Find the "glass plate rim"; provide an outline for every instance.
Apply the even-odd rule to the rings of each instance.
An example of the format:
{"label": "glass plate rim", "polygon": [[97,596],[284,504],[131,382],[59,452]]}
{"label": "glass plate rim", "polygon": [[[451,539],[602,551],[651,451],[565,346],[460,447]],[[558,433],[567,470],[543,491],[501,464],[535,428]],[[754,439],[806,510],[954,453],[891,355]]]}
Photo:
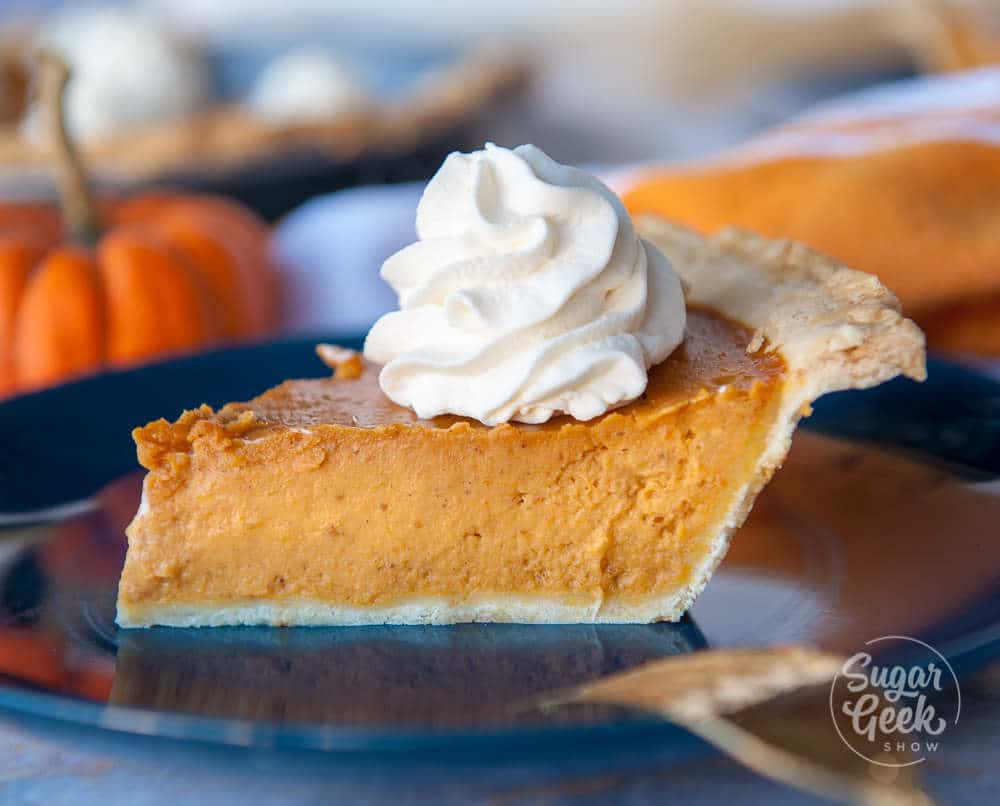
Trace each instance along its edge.
{"label": "glass plate rim", "polygon": [[175,713],[126,706],[108,705],[54,694],[23,689],[0,682],[0,712],[39,718],[104,732],[170,741],[191,741],[228,748],[306,750],[349,755],[382,754],[422,754],[430,752],[457,751],[460,755],[485,749],[514,751],[549,747],[566,751],[569,747],[603,741],[634,742],[643,739],[668,740],[679,748],[700,746],[702,742],[682,727],[650,713],[633,718],[558,726],[490,726],[454,729],[419,726],[381,730],[354,726],[291,724]]}

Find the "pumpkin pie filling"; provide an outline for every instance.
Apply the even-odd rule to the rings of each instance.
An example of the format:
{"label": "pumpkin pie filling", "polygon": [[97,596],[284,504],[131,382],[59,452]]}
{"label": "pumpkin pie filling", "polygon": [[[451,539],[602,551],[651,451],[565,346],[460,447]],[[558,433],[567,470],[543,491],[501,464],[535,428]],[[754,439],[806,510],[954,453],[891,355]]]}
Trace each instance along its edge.
{"label": "pumpkin pie filling", "polygon": [[685,585],[708,549],[706,542],[736,491],[752,483],[762,445],[775,417],[785,366],[778,353],[746,352],[751,330],[708,309],[690,311],[684,345],[651,371],[648,389],[641,399],[588,423],[560,417],[541,425],[506,424],[490,428],[463,418],[444,416],[427,421],[388,400],[378,388],[376,367],[367,364],[358,379],[291,380],[247,403],[230,404],[214,414],[207,406],[184,414],[175,424],[160,420],[135,431],[140,461],[148,470],[142,509],[129,530],[130,548],[120,587],[120,607],[138,622],[151,610],[184,610],[183,605],[322,602],[361,611],[439,599],[456,604],[511,595],[589,609],[597,618],[613,604],[669,596]]}

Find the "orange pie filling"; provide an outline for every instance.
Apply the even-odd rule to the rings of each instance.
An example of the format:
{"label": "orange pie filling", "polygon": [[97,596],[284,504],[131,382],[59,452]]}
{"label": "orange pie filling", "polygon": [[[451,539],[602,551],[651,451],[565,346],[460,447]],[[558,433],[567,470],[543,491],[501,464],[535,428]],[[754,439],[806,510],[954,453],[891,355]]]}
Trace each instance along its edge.
{"label": "orange pie filling", "polygon": [[250,402],[189,411],[173,424],[161,419],[135,431],[141,463],[148,469],[142,507],[128,530],[129,550],[118,593],[121,623],[182,623],[186,608],[234,606],[227,619],[283,624],[282,605],[340,608],[349,623],[380,622],[379,611],[412,603],[479,606],[493,601],[492,620],[527,620],[516,604],[540,605],[549,621],[584,609],[597,621],[616,606],[669,598],[689,583],[712,549],[711,543],[739,490],[765,483],[756,464],[778,412],[786,365],[777,353],[746,353],[751,332],[709,310],[691,310],[684,345],[651,371],[647,392],[633,403],[587,423],[561,417],[539,426],[505,424],[491,428],[456,416],[423,421],[387,400],[378,387],[376,367],[367,366],[359,378],[289,381]]}

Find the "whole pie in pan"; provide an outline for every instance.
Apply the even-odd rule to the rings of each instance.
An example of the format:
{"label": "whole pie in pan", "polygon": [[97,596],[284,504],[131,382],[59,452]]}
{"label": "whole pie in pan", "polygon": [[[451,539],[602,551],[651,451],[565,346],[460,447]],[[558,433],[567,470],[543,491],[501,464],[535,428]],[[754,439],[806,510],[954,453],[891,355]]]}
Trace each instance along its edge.
{"label": "whole pie in pan", "polygon": [[1000,191],[1000,66],[950,75],[909,80],[844,97],[715,157],[692,164],[646,168],[623,182],[625,204],[633,214],[654,214],[678,220],[708,235],[728,225],[748,228],[765,236],[798,240],[880,278],[899,296],[905,312],[922,326],[931,349],[961,355],[1000,356]]}
{"label": "whole pie in pan", "polygon": [[795,427],[817,397],[831,391],[872,386],[901,374],[919,380],[925,376],[923,333],[900,313],[897,300],[875,277],[849,269],[796,243],[767,240],[737,229],[706,238],[658,218],[637,221],[639,232],[666,255],[685,284],[688,310],[684,342],[650,372],[645,394],[626,405],[584,422],[562,415],[539,425],[505,423],[491,427],[456,415],[424,420],[388,399],[378,387],[378,368],[355,356],[335,356],[340,368],[330,379],[288,381],[251,401],[189,411],[172,423],[162,419],[134,431],[140,461],[148,470],[141,509],[128,529],[129,548],[119,590],[118,623],[129,628],[151,625],[445,623],[480,620],[518,622],[648,622],[679,619],[706,584],[758,494],[784,459]]}

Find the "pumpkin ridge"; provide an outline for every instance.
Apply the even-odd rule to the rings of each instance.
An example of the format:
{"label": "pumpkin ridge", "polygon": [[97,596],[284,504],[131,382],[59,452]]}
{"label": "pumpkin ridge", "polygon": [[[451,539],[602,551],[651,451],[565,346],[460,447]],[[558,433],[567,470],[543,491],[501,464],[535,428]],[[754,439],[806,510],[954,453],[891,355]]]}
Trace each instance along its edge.
{"label": "pumpkin ridge", "polygon": [[13,351],[14,376],[19,389],[32,389],[66,378],[83,374],[102,365],[104,358],[104,320],[101,289],[96,266],[92,255],[84,249],[68,246],[54,249],[45,256],[28,279],[14,323],[15,333]]}

